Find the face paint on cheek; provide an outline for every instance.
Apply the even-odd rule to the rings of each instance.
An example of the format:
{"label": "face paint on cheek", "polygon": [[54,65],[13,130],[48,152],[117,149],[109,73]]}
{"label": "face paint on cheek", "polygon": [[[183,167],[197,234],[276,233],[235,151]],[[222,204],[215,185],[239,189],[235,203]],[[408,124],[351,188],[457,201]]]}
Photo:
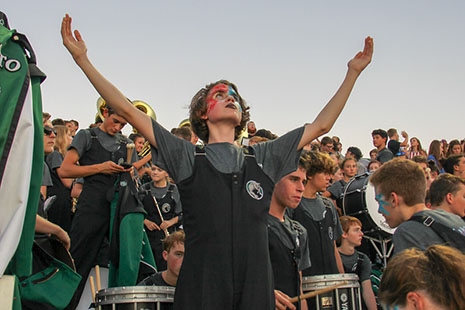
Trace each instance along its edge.
{"label": "face paint on cheek", "polygon": [[386,215],[389,216],[390,214],[384,207],[385,205],[389,205],[391,204],[385,201],[384,201],[381,194],[376,194],[375,198],[379,205],[378,212]]}
{"label": "face paint on cheek", "polygon": [[208,103],[207,113],[208,113],[212,110],[213,110],[217,103],[217,101],[215,100],[210,100]]}
{"label": "face paint on cheek", "polygon": [[233,86],[229,86],[229,90],[228,95],[233,97],[235,99],[234,103],[238,108],[239,112],[243,113],[242,112],[242,108],[238,101],[238,96],[237,94],[232,87]]}

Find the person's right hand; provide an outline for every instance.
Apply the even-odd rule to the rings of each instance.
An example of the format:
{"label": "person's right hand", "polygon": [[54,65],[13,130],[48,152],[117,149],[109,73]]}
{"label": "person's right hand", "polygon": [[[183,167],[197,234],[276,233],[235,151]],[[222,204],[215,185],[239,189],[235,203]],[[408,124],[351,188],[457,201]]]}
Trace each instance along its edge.
{"label": "person's right hand", "polygon": [[64,46],[66,47],[76,62],[83,57],[86,57],[87,53],[87,49],[86,45],[81,36],[78,30],[74,30],[74,37],[71,28],[71,23],[72,19],[67,13],[62,21],[61,30],[61,34]]}
{"label": "person's right hand", "polygon": [[276,305],[275,309],[278,310],[285,310],[287,309],[291,310],[295,310],[297,308],[288,300],[291,298],[284,293],[278,290],[274,290],[275,296],[275,305]]}
{"label": "person's right hand", "polygon": [[128,170],[123,167],[119,165],[118,165],[112,161],[107,161],[100,164],[100,173],[107,174],[112,174],[122,172]]}
{"label": "person's right hand", "polygon": [[153,222],[149,220],[145,219],[144,221],[144,225],[151,231],[156,230],[160,230],[160,227],[156,224]]}

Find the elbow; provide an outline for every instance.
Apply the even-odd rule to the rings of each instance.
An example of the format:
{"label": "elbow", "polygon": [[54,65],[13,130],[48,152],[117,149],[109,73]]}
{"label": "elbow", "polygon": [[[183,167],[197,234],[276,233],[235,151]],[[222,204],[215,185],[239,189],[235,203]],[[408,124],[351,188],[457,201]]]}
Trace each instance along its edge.
{"label": "elbow", "polygon": [[57,169],[57,173],[60,178],[62,178],[62,179],[71,177],[69,173],[66,169],[67,168],[62,165],[61,167]]}

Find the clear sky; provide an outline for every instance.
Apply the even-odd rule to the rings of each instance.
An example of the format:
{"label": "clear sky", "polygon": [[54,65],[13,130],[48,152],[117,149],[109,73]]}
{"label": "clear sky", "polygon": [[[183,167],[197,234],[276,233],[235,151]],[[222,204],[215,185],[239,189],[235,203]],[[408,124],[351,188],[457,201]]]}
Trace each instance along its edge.
{"label": "clear sky", "polygon": [[359,146],[367,157],[372,145],[370,132],[376,128],[397,128],[420,138],[425,149],[432,139],[464,139],[465,65],[465,1],[402,0],[384,1],[363,0],[293,1],[192,1],[42,0],[38,1],[4,1],[0,9],[8,15],[10,26],[27,35],[37,55],[38,65],[49,77],[42,85],[44,110],[52,114],[52,118],[77,119],[84,128],[94,120],[98,95],[62,45],[59,31],[62,18],[67,11],[73,18],[73,29],[79,29],[88,47],[88,53],[95,66],[128,97],[148,102],[156,112],[158,121],[168,129],[177,126],[181,120],[187,118],[187,107],[193,95],[206,84],[224,78],[236,83],[241,94],[251,107],[251,117],[259,128],[266,128],[279,135],[314,119],[339,86],[347,70],[347,63],[363,46],[363,40],[368,34],[374,38],[375,50],[373,61],[360,77],[346,107],[329,134],[341,136],[344,149],[353,145]]}

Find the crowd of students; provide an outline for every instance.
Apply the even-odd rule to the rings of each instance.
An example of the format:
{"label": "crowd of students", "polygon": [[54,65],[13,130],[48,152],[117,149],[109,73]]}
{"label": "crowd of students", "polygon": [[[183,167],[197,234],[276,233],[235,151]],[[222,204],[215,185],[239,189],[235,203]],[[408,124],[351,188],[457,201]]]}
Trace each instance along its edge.
{"label": "crowd of students", "polygon": [[[434,306],[449,307],[431,282],[429,271],[416,262],[429,260],[436,268],[449,274],[465,269],[465,259],[461,253],[435,244],[445,244],[465,251],[465,225],[460,217],[465,216],[465,170],[464,141],[432,141],[427,153],[423,150],[419,139],[401,131],[402,143],[396,129],[375,129],[372,134],[374,148],[366,159],[358,147],[352,145],[343,156],[339,137],[320,137],[330,130],[342,110],[359,75],[371,61],[374,46],[371,38],[366,38],[364,49],[349,62],[347,74],[341,86],[314,121],[278,137],[267,130],[257,130],[255,123],[250,121],[249,108],[234,84],[224,80],[207,85],[191,99],[189,126],[168,131],[157,122],[133,106],[124,95],[98,72],[87,57],[87,48],[78,31],[71,33],[71,17],[65,16],[62,25],[63,42],[75,61],[108,104],[100,123],[78,132],[79,122],[54,120],[53,128],[49,123],[50,115],[44,114],[44,140],[47,166],[44,172],[43,197],[57,196],[57,200],[44,215],[67,231],[70,237],[60,229],[61,239],[71,245],[71,253],[82,280],[74,299],[79,299],[89,272],[96,262],[104,260],[110,220],[108,194],[120,173],[130,172],[140,191],[148,192],[143,203],[148,215],[144,222],[159,270],[142,281],[142,285],[175,285],[174,309],[313,309],[315,305],[299,298],[294,304],[290,298],[302,294],[302,278],[341,273],[355,273],[359,276],[365,308],[375,310],[378,306],[370,281],[371,263],[367,255],[356,250],[365,234],[361,221],[354,217],[342,216],[344,192],[351,179],[359,174],[371,172],[370,182],[375,186],[379,210],[389,226],[397,229],[393,236],[396,256],[385,269],[386,278],[380,285],[379,300],[386,309],[430,309]],[[465,282],[463,273],[437,283],[458,308],[464,305]],[[409,278],[400,275],[401,264],[407,264],[416,275],[416,286],[408,286]],[[139,132],[128,139],[120,132],[128,122]],[[151,145],[151,154],[140,155],[146,141]],[[248,135],[243,137],[242,132],[247,125]],[[405,286],[404,291],[397,290],[396,285]]]}

